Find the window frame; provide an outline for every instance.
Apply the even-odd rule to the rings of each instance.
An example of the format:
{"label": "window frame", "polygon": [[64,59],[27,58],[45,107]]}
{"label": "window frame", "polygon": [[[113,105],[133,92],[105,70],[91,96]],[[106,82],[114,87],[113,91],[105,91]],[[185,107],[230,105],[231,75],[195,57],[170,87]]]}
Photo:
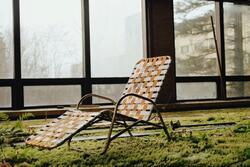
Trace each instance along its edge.
{"label": "window frame", "polygon": [[222,100],[245,99],[250,99],[250,96],[238,97],[227,97],[226,82],[239,82],[250,81],[250,75],[236,75],[232,76],[230,75],[226,75],[226,73],[225,44],[224,27],[225,29],[224,22],[224,3],[228,2],[235,3],[241,5],[249,5],[249,2],[241,1],[230,0],[222,2],[223,1],[213,0],[206,0],[215,2],[215,14],[216,26],[215,28],[217,39],[218,44],[218,48],[220,55],[219,55],[221,63],[222,70],[220,76],[176,76],[176,84],[178,83],[182,83],[203,82],[216,82],[217,88],[217,98],[215,99],[200,99],[180,100],[174,99],[177,101],[175,102],[196,101],[202,101],[207,100],[205,101]]}
{"label": "window frame", "polygon": [[[58,107],[53,105],[47,106],[40,106],[24,107],[24,86],[35,86],[39,85],[44,86],[55,85],[81,85],[81,95],[87,94],[92,92],[92,84],[124,84],[128,82],[128,77],[93,78],[91,77],[90,44],[89,14],[89,0],[82,0],[82,13],[83,35],[85,43],[83,54],[83,58],[85,59],[85,77],[79,78],[67,78],[35,79],[25,79],[21,78],[21,50],[20,46],[21,42],[20,37],[20,0],[13,0],[13,12],[14,28],[13,32],[14,38],[14,79],[0,79],[0,87],[11,87],[11,101],[12,107],[8,108],[0,108],[0,110],[13,109],[39,108],[46,107]],[[216,82],[217,96],[215,99],[202,99],[182,100],[178,100],[174,96],[173,102],[192,101],[206,101],[238,99],[250,99],[250,97],[230,97],[230,98],[226,96],[226,82],[239,82],[250,81],[250,75],[227,76],[225,72],[226,65],[225,64],[225,51],[224,28],[224,14],[223,3],[226,2],[236,2],[235,0],[228,0],[223,2],[217,0],[209,0],[215,2],[216,24],[216,31],[219,51],[220,55],[222,71],[221,76],[176,76],[175,69],[171,72],[175,81],[175,85],[172,85],[176,94],[176,83],[209,82]],[[142,0],[143,12],[143,20],[143,27],[144,56],[151,57],[150,33],[149,30],[150,24],[149,17],[150,11],[147,6],[149,2],[145,0]],[[241,1],[237,1],[237,3],[244,5],[249,4],[249,2]],[[92,104],[92,99],[89,99],[85,104]],[[175,62],[173,56],[173,65],[175,68]],[[173,9],[173,0],[170,3]],[[174,18],[172,17],[172,22],[174,22]]]}
{"label": "window frame", "polygon": [[[85,61],[82,62],[86,63],[83,65],[84,69],[85,76],[78,78],[22,78],[21,71],[21,46],[20,8],[20,0],[12,0],[13,10],[13,21],[14,27],[13,31],[14,41],[14,75],[13,79],[0,79],[0,87],[7,87],[5,86],[11,87],[11,99],[12,107],[8,108],[0,107],[0,110],[12,109],[16,110],[17,109],[44,108],[49,107],[57,107],[58,105],[31,106],[24,106],[24,86],[50,86],[73,85],[81,85],[81,94],[82,96],[88,93],[92,93],[92,85],[97,84],[124,84],[128,82],[128,77],[108,77],[110,78],[102,77],[91,77],[90,41],[89,3],[89,0],[85,0],[81,1],[82,5],[81,4],[82,31],[83,41],[85,41],[83,48],[84,48],[82,56]],[[146,21],[144,20],[145,16],[145,12],[143,9],[142,13],[143,17],[142,23],[143,22],[142,28],[143,36],[143,48],[144,54],[146,51],[145,39],[146,29]],[[86,99],[85,104],[92,104],[92,100],[91,98],[87,100]],[[142,6],[145,5],[142,0]]]}

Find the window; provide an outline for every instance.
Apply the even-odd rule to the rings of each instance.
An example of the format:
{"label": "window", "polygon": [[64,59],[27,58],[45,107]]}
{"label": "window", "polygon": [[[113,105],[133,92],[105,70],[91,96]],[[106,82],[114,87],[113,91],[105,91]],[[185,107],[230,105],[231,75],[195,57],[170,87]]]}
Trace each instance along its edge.
{"label": "window", "polygon": [[22,78],[77,78],[83,76],[83,52],[82,29],[81,6],[81,0],[73,0],[75,1],[67,0],[22,0],[20,3],[21,41],[22,71]]}
{"label": "window", "polygon": [[128,77],[134,64],[143,57],[143,44],[142,7],[141,0],[90,0],[90,35],[91,57],[91,77]]}
{"label": "window", "polygon": [[0,87],[0,108],[4,108],[11,107],[11,88],[9,87]]}
{"label": "window", "polygon": [[[116,101],[121,97],[122,93],[125,88],[125,84],[108,84],[106,85],[93,85],[92,88],[92,92],[95,94],[97,94],[105,96],[111,98]],[[93,103],[111,103],[108,101],[97,98],[93,98]]]}
{"label": "window", "polygon": [[214,39],[209,39],[206,41],[208,45],[208,49],[216,49],[215,46],[216,48]]}
{"label": "window", "polygon": [[[113,98],[117,99],[123,89],[124,78],[113,81],[109,84],[95,81],[95,77],[128,77],[132,70],[133,65],[144,56],[144,52],[143,33],[145,33],[143,8],[141,0],[109,0],[105,1],[99,0],[93,0],[89,1],[89,6],[84,6],[87,1],[77,0],[72,1],[68,0],[24,0],[18,1],[0,0],[0,73],[1,91],[0,108],[5,108],[12,105],[17,109],[25,107],[76,104],[81,96],[81,92],[90,92],[92,87],[94,92],[109,95]],[[14,46],[21,45],[20,50],[17,46],[16,60],[19,60],[19,51],[21,58],[20,62],[15,62],[18,70],[21,63],[21,80],[18,75],[14,78],[14,53]],[[83,24],[88,22],[90,20],[90,32],[90,46]],[[91,66],[86,66],[85,57],[85,51],[91,51],[87,58],[91,58]],[[12,89],[14,90],[13,94],[16,98],[20,98],[21,102],[14,100],[15,104],[11,104]],[[85,79],[85,70],[92,71],[92,75]],[[13,5],[16,10],[18,6],[21,13],[12,10]],[[87,14],[88,18],[84,20],[83,14]],[[15,33],[16,41],[14,41],[13,31]],[[4,80],[9,78],[17,80]],[[99,100],[93,102],[103,103]],[[92,81],[99,84],[93,85]],[[17,16],[21,17],[13,17],[13,13]],[[20,23],[20,27],[16,23]],[[19,74],[19,70],[15,73]],[[107,89],[111,91],[106,92]]]}
{"label": "window", "polygon": [[250,43],[249,38],[250,38],[248,33],[250,29],[250,6],[238,5],[237,5],[230,3],[224,3],[224,13],[225,41],[225,46],[226,68],[226,74],[229,75],[250,75],[250,64],[249,60],[250,54]]}
{"label": "window", "polygon": [[247,38],[246,41],[249,42],[250,42],[250,31],[248,30],[246,38]]}
{"label": "window", "polygon": [[231,98],[234,97],[250,97],[250,83],[249,81],[247,82],[227,82],[226,87],[227,85],[227,97]]}
{"label": "window", "polygon": [[216,83],[196,82],[198,83],[177,83],[177,100],[187,100],[196,99],[194,100],[201,99],[215,99],[216,97]]}
{"label": "window", "polygon": [[[118,100],[120,97],[127,79],[131,74],[134,63],[147,55],[146,42],[150,46],[157,46],[159,41],[153,38],[158,36],[151,32],[151,20],[156,16],[151,17],[152,11],[145,8],[145,1],[139,0],[45,0],[0,0],[0,108],[12,107],[16,109],[21,109],[26,107],[76,104],[82,93],[86,92],[100,94]],[[174,20],[167,20],[170,22],[174,21],[175,49],[174,65],[176,69],[170,71],[172,77],[176,77],[176,86],[172,90],[177,90],[173,94],[177,93],[177,100],[192,100],[238,98],[250,97],[249,91],[250,75],[250,6],[241,2],[240,4],[234,1],[186,0],[174,0]],[[218,76],[219,72],[215,44],[210,17],[213,16],[214,23],[221,23],[215,26],[218,42],[222,64],[222,83]],[[152,41],[146,41],[146,20],[149,27],[148,34],[152,35]],[[107,103],[102,100],[93,97],[93,103]],[[155,48],[148,48],[149,52],[155,52]],[[156,48],[157,52],[163,52],[162,48]],[[149,20],[145,17],[147,10],[149,15]],[[158,21],[152,26],[159,27]],[[224,25],[219,19],[224,17]],[[163,39],[159,44],[165,44]],[[12,10],[20,7],[16,12]],[[170,1],[167,5],[173,5]],[[19,73],[21,68],[21,79]],[[225,39],[224,42],[218,39]],[[223,86],[226,81],[226,88]]]}
{"label": "window", "polygon": [[189,50],[189,46],[187,45],[183,46],[181,46],[181,53],[184,54],[188,54]]}
{"label": "window", "polygon": [[8,0],[0,0],[0,80],[1,78],[4,79],[13,78],[14,71],[12,70],[14,69],[13,64],[14,45],[13,38],[13,24],[12,5],[12,1]]}
{"label": "window", "polygon": [[80,99],[81,97],[81,87],[76,85],[77,86],[25,86],[24,89],[24,105],[27,106],[35,106],[54,105],[76,104]]}
{"label": "window", "polygon": [[[177,76],[198,76],[217,75],[216,66],[216,52],[215,48],[208,48],[208,43],[202,42],[213,38],[212,28],[210,20],[210,16],[215,14],[215,3],[213,2],[202,0],[204,1],[196,0],[174,0],[174,11],[175,33],[176,61],[176,72]],[[199,43],[199,47],[197,47],[197,43]],[[185,48],[182,47],[185,46]]]}

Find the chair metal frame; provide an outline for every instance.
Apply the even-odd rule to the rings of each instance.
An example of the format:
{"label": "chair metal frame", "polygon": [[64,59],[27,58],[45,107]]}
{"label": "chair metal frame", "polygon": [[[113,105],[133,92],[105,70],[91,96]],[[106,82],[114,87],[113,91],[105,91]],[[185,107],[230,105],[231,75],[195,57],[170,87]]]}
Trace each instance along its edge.
{"label": "chair metal frame", "polygon": [[[92,120],[85,126],[89,126],[88,127],[98,122],[103,120],[107,121],[111,121],[111,123],[106,142],[105,147],[102,153],[100,154],[105,154],[107,151],[112,141],[121,135],[126,132],[128,132],[131,137],[133,137],[132,132],[129,130],[135,126],[140,123],[141,123],[154,126],[158,128],[162,128],[167,136],[169,142],[170,140],[171,142],[171,137],[168,131],[161,114],[157,107],[155,102],[154,102],[150,99],[144,97],[133,93],[129,93],[121,97],[117,103],[112,99],[107,97],[95,94],[88,94],[82,97],[78,103],[76,109],[78,109],[79,110],[81,103],[88,98],[93,97],[95,97],[110,101],[111,103],[115,105],[115,107],[114,111],[110,110],[111,109],[103,110]],[[149,102],[153,105],[153,109],[150,113],[150,114],[147,120],[139,120],[132,117],[130,117],[118,113],[118,108],[122,101],[128,97],[133,96],[144,100]],[[150,118],[154,109],[157,113],[160,120],[161,125],[154,123],[150,122]],[[112,136],[111,137],[115,122],[117,124],[123,125],[125,128],[116,134]],[[70,136],[71,137],[64,140],[67,141],[68,139],[68,145],[70,148],[70,144],[72,140],[72,139],[76,134],[85,129],[84,127],[83,127]],[[125,122],[129,120],[133,122],[130,126]],[[109,119],[110,115],[112,115],[112,120]],[[120,121],[122,118],[122,122]]]}
{"label": "chair metal frame", "polygon": [[[107,151],[112,140],[116,139],[118,137],[122,134],[126,132],[127,130],[130,134],[130,129],[140,123],[151,125],[155,126],[159,128],[162,128],[167,136],[169,142],[171,139],[171,137],[163,120],[162,116],[157,108],[156,103],[152,101],[152,100],[139,95],[133,93],[129,93],[120,98],[120,99],[117,103],[115,108],[112,120],[105,147],[103,152],[101,153],[104,154],[107,152]],[[134,123],[124,128],[126,129],[122,130],[113,136],[111,138],[113,127],[114,127],[114,123],[117,122],[116,119],[118,108],[120,104],[125,98],[130,97],[128,96],[133,96],[144,100],[150,102],[153,106],[153,108],[156,112],[157,113],[159,118],[162,125],[160,125],[150,122],[150,118],[152,114],[153,110],[151,110],[150,114],[147,120],[146,121],[142,120],[140,120],[133,118],[134,119]],[[122,115],[123,116],[127,117],[128,116]]]}

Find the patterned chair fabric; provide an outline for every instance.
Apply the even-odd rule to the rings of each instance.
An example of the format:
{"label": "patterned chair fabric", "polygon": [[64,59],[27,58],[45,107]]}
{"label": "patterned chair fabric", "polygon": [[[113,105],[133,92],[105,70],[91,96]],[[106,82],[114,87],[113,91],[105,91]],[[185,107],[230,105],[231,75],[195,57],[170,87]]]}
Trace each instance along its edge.
{"label": "patterned chair fabric", "polygon": [[84,128],[85,126],[88,127],[89,122],[93,120],[100,113],[96,112],[83,112],[79,110],[70,110],[66,112],[46,125],[37,132],[37,134],[31,136],[26,140],[26,144],[46,148],[53,148],[58,146],[63,143],[63,142],[69,138],[80,129]]}
{"label": "patterned chair fabric", "polygon": [[[152,100],[155,103],[159,93],[162,86],[169,67],[171,61],[170,57],[166,56],[161,56],[163,57],[147,58],[143,59],[137,63],[129,80],[122,95],[125,95],[131,93],[137,94]],[[130,96],[122,101],[122,103],[118,109],[118,113],[141,120],[148,120],[150,116],[151,112],[153,108],[153,104],[150,103],[142,99],[135,97]]]}
{"label": "patterned chair fabric", "polygon": [[[65,113],[48,124],[39,130],[37,134],[31,136],[26,140],[26,144],[27,144],[50,149],[58,146],[62,144],[66,141],[71,139],[74,135],[92,125],[97,118],[103,117],[103,119],[110,117],[110,113],[105,111],[101,112],[83,112],[79,110],[74,109],[65,112]],[[162,56],[162,57],[148,58],[143,59],[137,63],[129,80],[122,95],[123,96],[132,93],[137,94],[152,100],[154,103],[156,100],[168,70],[171,61],[169,56]],[[125,115],[134,119],[147,121],[150,117],[153,107],[153,105],[147,101],[131,96],[126,97],[118,107],[119,118],[120,116]]]}

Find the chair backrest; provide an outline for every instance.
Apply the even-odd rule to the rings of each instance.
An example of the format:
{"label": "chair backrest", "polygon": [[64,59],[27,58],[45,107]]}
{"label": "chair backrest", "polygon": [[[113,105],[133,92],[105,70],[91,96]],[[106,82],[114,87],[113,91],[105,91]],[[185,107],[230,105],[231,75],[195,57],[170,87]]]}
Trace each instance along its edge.
{"label": "chair backrest", "polygon": [[[141,59],[135,66],[132,74],[128,81],[128,82],[122,95],[123,96],[127,94],[132,93],[137,94],[152,100],[152,101],[156,102],[157,98],[167,74],[168,69],[172,59],[168,56],[162,56],[158,57]],[[141,120],[148,120],[150,116],[153,109],[153,105],[147,101],[138,98],[133,96],[129,96],[123,100],[118,108],[118,113]]]}

